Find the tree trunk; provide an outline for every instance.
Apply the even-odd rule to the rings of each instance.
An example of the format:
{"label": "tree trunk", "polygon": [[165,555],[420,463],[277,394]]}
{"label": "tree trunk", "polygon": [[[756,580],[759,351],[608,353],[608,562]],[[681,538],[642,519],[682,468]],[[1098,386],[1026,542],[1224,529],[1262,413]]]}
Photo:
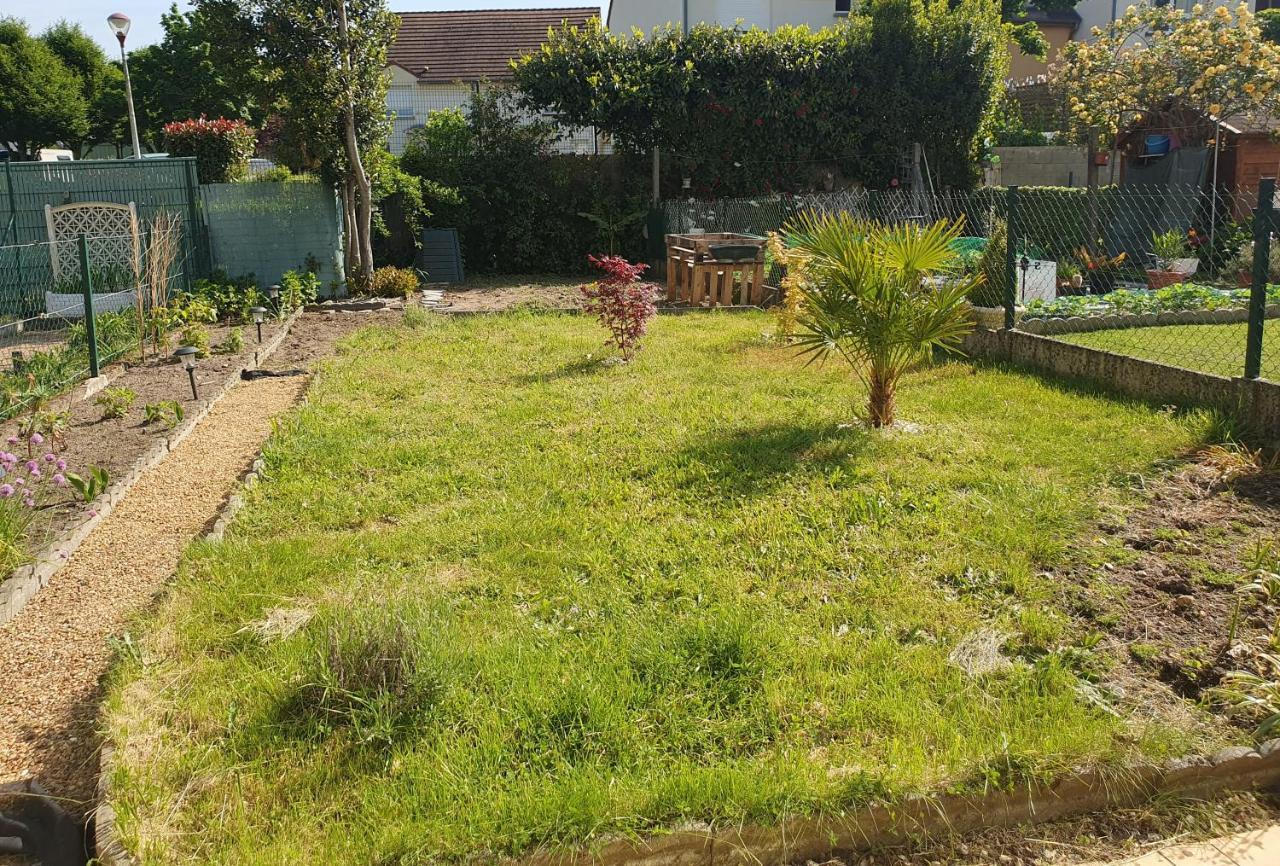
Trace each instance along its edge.
{"label": "tree trunk", "polygon": [[359,272],[359,245],[356,235],[356,217],[354,185],[351,177],[348,175],[342,180],[341,195],[345,233],[344,254],[344,264],[345,272],[348,277]]}
{"label": "tree trunk", "polygon": [[1106,252],[1096,248],[1100,239],[1100,219],[1098,193],[1100,169],[1097,163],[1098,148],[1097,135],[1091,133],[1087,153],[1087,190],[1086,194],[1087,232],[1087,250],[1093,255]]}
{"label": "tree trunk", "polygon": [[371,183],[362,163],[356,131],[352,74],[352,66],[350,58],[346,0],[338,0],[339,16],[339,31],[342,42],[342,54],[345,77],[344,134],[344,145],[348,166],[348,176],[354,188],[355,198],[355,231],[358,254],[358,273],[348,275],[349,280],[355,275],[359,289],[365,290],[371,285],[373,268],[372,239],[372,198]]}
{"label": "tree trunk", "polygon": [[868,422],[872,428],[879,428],[892,426],[895,420],[895,409],[896,383],[879,371],[872,369],[868,378],[869,391],[868,400]]}

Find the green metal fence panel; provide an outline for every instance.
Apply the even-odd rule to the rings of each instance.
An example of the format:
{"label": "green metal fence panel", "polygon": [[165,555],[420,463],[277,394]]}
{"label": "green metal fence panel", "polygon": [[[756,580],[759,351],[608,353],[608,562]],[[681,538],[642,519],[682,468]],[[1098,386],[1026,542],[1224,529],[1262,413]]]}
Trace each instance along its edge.
{"label": "green metal fence panel", "polygon": [[[87,202],[134,203],[142,231],[162,211],[182,218],[182,271],[184,283],[208,273],[208,258],[203,252],[205,232],[193,157],[134,160],[102,160],[12,163],[3,175],[4,193],[0,194],[1,224],[13,229],[3,241],[10,246],[48,242],[45,207]],[[10,305],[9,299],[24,291],[14,267],[29,266],[36,269],[35,282],[45,281],[49,265],[37,257],[23,257],[19,263],[11,254],[8,266],[0,259],[0,314]]]}
{"label": "green metal fence panel", "polygon": [[332,295],[341,294],[343,289],[343,236],[340,212],[334,190],[318,183],[282,182],[254,182],[231,184],[205,184],[201,188],[207,222],[212,266],[235,276],[252,274],[262,286],[278,283],[284,271],[299,269],[313,270],[321,280],[322,291]]}

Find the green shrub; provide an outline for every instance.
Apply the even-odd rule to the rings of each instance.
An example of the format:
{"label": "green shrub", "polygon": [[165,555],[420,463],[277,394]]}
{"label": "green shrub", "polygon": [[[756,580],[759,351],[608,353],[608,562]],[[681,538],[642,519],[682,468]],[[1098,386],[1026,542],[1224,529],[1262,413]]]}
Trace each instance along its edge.
{"label": "green shrub", "polygon": [[144,419],[143,423],[147,426],[158,423],[166,429],[172,429],[183,420],[185,414],[181,404],[173,400],[168,400],[155,403],[149,403],[144,406]]}
{"label": "green shrub", "polygon": [[226,354],[235,354],[243,350],[245,343],[243,328],[238,327],[230,329],[227,336],[223,342],[219,347],[219,351]]}
{"label": "green shrub", "polygon": [[163,128],[165,147],[171,155],[181,157],[196,157],[198,179],[203,183],[228,183],[247,176],[249,160],[253,153],[257,137],[256,132],[241,120],[211,119],[202,118],[168,123]]}
{"label": "green shrub", "polygon": [[197,358],[207,358],[210,354],[210,337],[207,329],[203,324],[196,322],[185,326],[180,334],[180,345],[192,347],[197,349]]}
{"label": "green shrub", "polygon": [[968,299],[973,306],[986,307],[1004,307],[1009,278],[1007,266],[1007,242],[1008,234],[1007,223],[1002,219],[995,219],[992,223],[987,243],[978,262],[977,269],[984,279],[970,292]]}
{"label": "green shrub", "polygon": [[370,293],[375,296],[380,297],[407,298],[418,290],[420,282],[418,274],[415,270],[407,268],[389,267],[383,267],[374,270]]}
{"label": "green shrub", "polygon": [[319,280],[313,271],[305,271],[289,270],[282,275],[280,286],[280,296],[279,300],[281,313],[288,313],[315,302],[318,296]]}
{"label": "green shrub", "polygon": [[117,419],[124,418],[135,401],[137,396],[134,391],[126,387],[113,387],[106,389],[96,397],[95,404],[102,408],[102,420]]}
{"label": "green shrub", "polygon": [[249,311],[252,307],[264,305],[265,299],[258,286],[253,274],[230,278],[224,270],[219,269],[212,272],[208,278],[197,280],[193,285],[192,295],[208,303],[214,309],[216,319],[244,322],[250,319]]}

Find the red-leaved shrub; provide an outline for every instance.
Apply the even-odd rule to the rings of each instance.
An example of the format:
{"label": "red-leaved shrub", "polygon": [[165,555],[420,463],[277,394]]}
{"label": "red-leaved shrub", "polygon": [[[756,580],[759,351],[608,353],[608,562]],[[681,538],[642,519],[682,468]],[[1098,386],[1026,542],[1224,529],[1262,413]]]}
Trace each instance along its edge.
{"label": "red-leaved shrub", "polygon": [[652,283],[640,282],[640,276],[649,266],[645,264],[633,264],[619,256],[587,256],[590,263],[602,272],[603,277],[595,283],[579,287],[587,302],[584,310],[597,315],[599,321],[610,333],[610,341],[621,353],[624,360],[631,360],[639,348],[639,342],[646,332],[649,320],[656,314],[655,299],[660,289]]}
{"label": "red-leaved shrub", "polygon": [[242,121],[222,118],[211,120],[202,118],[167,123],[163,128],[166,149],[173,156],[195,156],[197,163],[197,172],[200,183],[225,183],[239,180],[247,176],[250,158],[253,154],[257,135],[255,130]]}

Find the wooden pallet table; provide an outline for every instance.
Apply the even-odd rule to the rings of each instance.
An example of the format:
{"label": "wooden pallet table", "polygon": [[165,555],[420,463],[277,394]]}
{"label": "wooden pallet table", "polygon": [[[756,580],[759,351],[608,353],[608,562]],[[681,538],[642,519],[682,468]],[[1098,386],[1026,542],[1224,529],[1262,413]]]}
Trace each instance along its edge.
{"label": "wooden pallet table", "polygon": [[703,234],[674,234],[666,236],[667,258],[667,299],[671,302],[710,306],[757,305],[764,301],[765,257],[765,238],[735,233],[707,233]]}

